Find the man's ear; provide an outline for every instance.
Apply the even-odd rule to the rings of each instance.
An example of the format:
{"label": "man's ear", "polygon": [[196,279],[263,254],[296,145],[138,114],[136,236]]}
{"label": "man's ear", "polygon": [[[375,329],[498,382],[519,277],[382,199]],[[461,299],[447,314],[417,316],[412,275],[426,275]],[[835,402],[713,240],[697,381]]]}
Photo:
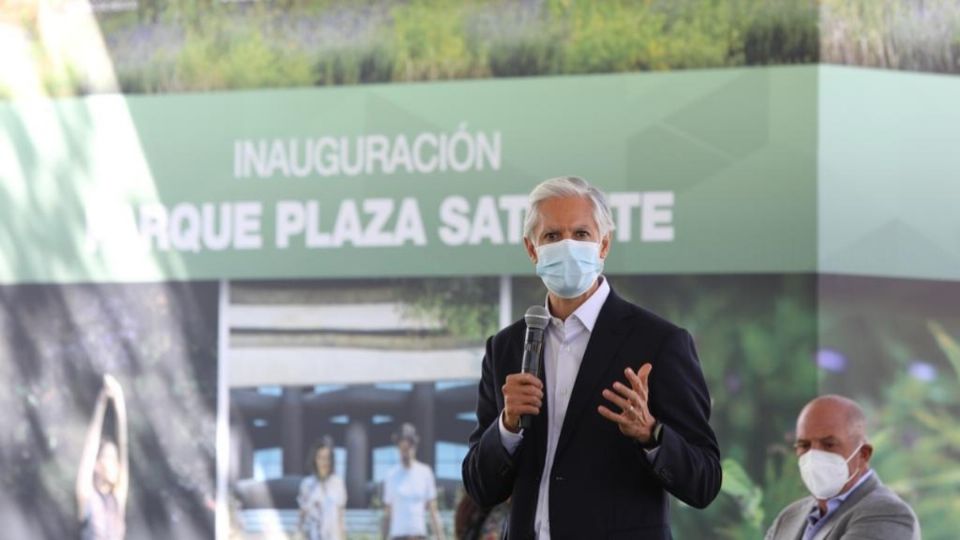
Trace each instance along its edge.
{"label": "man's ear", "polygon": [[528,256],[535,265],[538,261],[536,250],[536,248],[530,240],[526,237],[524,237],[524,243]]}
{"label": "man's ear", "polygon": [[611,241],[612,233],[608,233],[600,242],[600,251],[599,255],[601,259],[606,259],[610,249],[611,245]]}
{"label": "man's ear", "polygon": [[870,458],[872,457],[873,451],[873,447],[868,443],[864,443],[860,449],[859,452],[861,458],[864,463],[869,463]]}

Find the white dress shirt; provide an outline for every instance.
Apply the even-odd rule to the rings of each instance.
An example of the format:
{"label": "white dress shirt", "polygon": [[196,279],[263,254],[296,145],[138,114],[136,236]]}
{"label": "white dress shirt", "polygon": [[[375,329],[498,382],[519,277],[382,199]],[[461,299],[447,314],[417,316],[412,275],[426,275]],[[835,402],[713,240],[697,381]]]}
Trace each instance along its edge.
{"label": "white dress shirt", "polygon": [[[545,461],[547,465],[541,476],[534,527],[537,539],[550,540],[549,505],[549,490],[552,466],[560,433],[575,381],[589,340],[600,311],[610,292],[610,286],[601,275],[598,289],[564,321],[551,315],[551,320],[545,331],[543,361],[548,417],[547,430],[547,440]],[[499,423],[501,440],[506,450],[512,455],[522,439],[522,433],[513,433],[506,429],[501,413]]]}

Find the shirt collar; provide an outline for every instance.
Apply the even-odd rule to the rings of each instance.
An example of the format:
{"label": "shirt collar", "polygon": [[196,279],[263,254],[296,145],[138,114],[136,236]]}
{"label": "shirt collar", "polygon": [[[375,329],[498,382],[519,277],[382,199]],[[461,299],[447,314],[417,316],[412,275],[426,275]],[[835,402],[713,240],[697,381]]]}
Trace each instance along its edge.
{"label": "shirt collar", "polygon": [[[602,307],[611,292],[611,288],[603,275],[598,277],[599,285],[596,291],[570,315],[576,318],[591,334]],[[546,308],[550,313],[549,296],[545,301]],[[551,319],[553,315],[551,311]]]}
{"label": "shirt collar", "polygon": [[[846,500],[851,495],[867,480],[874,474],[873,469],[868,469],[866,473],[848,490],[838,495],[827,500],[827,512],[823,517],[830,514]],[[810,516],[817,516],[811,521],[814,523],[820,518],[819,513],[819,508],[815,501],[814,507]]]}
{"label": "shirt collar", "polygon": [[841,502],[845,500],[856,490],[869,478],[874,475],[873,469],[868,469],[860,479],[850,489],[834,498],[837,499]]}

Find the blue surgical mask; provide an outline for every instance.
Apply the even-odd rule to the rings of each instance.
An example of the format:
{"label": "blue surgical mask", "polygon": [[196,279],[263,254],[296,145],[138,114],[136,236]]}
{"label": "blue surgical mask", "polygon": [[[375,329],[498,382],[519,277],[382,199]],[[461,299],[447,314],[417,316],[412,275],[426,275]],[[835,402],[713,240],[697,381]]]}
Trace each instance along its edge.
{"label": "blue surgical mask", "polygon": [[536,265],[536,272],[542,279],[548,290],[560,298],[575,298],[585,293],[595,281],[603,269],[603,261],[600,257],[600,243],[579,241],[568,239],[557,242],[547,244],[537,247],[537,253],[538,261]]}

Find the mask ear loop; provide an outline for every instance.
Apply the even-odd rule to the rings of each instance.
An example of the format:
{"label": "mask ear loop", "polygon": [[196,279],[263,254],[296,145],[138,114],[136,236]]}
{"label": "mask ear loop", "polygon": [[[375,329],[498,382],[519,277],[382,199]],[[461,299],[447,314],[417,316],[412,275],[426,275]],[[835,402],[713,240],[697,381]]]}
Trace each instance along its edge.
{"label": "mask ear loop", "polygon": [[[845,463],[849,463],[850,460],[858,453],[865,443],[866,442],[861,442],[860,444],[851,454],[845,461]],[[844,485],[851,480],[859,471],[859,465],[857,469],[844,481]]]}

